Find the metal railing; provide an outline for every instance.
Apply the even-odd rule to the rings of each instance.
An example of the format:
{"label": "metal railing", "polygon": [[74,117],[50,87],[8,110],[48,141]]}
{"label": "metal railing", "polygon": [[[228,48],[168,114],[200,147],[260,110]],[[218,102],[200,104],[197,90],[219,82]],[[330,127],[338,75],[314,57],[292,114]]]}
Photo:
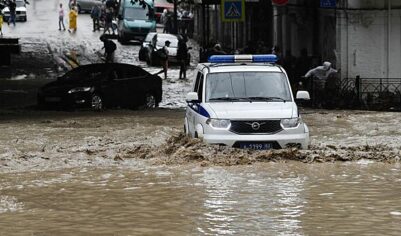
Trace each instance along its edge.
{"label": "metal railing", "polygon": [[305,84],[304,89],[307,89],[311,95],[311,101],[309,105],[313,107],[340,108],[375,110],[394,110],[401,111],[401,78],[362,78],[358,76],[354,78],[347,78],[339,79],[333,77],[331,83],[326,82],[326,86],[323,92],[320,92],[324,96],[316,96],[319,94],[319,88],[316,84],[316,80],[308,78],[303,78],[304,84]]}

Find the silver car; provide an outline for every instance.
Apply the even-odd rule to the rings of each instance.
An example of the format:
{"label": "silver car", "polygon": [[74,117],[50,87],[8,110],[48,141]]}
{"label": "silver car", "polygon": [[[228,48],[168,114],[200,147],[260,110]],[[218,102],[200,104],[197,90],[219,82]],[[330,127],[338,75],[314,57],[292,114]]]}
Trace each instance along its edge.
{"label": "silver car", "polygon": [[[18,21],[27,21],[27,13],[26,4],[24,0],[17,0],[16,3],[16,16],[15,20]],[[10,11],[8,7],[5,7],[2,11],[4,21],[8,21],[10,16]]]}
{"label": "silver car", "polygon": [[102,6],[104,2],[104,0],[77,0],[76,2],[79,14],[81,12],[90,12],[93,6],[99,5],[97,6]]}

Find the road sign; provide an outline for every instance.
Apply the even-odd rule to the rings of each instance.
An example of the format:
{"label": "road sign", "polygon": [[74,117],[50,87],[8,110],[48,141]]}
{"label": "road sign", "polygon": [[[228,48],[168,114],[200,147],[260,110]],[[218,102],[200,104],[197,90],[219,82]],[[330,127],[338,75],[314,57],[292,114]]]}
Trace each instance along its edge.
{"label": "road sign", "polygon": [[336,8],[336,0],[320,0],[320,7],[323,8]]}
{"label": "road sign", "polygon": [[272,0],[272,4],[273,3],[277,5],[286,5],[288,2],[288,0]]}
{"label": "road sign", "polygon": [[245,17],[245,0],[222,0],[221,5],[222,20],[223,22],[227,22],[244,21]]}

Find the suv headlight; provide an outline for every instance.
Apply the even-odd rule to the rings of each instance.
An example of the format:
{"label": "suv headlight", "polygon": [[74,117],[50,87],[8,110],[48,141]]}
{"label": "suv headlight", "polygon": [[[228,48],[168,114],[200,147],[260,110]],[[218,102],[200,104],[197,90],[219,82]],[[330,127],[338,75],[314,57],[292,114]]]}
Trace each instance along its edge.
{"label": "suv headlight", "polygon": [[230,120],[226,119],[208,119],[206,122],[206,124],[210,125],[212,128],[217,129],[229,129],[231,125],[231,124]]}
{"label": "suv headlight", "polygon": [[72,93],[83,92],[87,92],[92,90],[92,87],[78,87],[76,88],[71,89],[67,92],[70,94]]}
{"label": "suv headlight", "polygon": [[281,126],[284,128],[294,128],[298,126],[302,121],[302,119],[298,117],[294,118],[284,119],[281,119]]}

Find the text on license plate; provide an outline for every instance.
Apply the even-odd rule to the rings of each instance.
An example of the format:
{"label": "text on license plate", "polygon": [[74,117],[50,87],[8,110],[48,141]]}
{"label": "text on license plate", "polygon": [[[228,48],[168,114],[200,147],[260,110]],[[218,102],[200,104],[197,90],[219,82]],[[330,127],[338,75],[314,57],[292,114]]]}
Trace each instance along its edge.
{"label": "text on license plate", "polygon": [[245,149],[264,150],[267,150],[272,148],[272,143],[240,143],[240,148]]}

